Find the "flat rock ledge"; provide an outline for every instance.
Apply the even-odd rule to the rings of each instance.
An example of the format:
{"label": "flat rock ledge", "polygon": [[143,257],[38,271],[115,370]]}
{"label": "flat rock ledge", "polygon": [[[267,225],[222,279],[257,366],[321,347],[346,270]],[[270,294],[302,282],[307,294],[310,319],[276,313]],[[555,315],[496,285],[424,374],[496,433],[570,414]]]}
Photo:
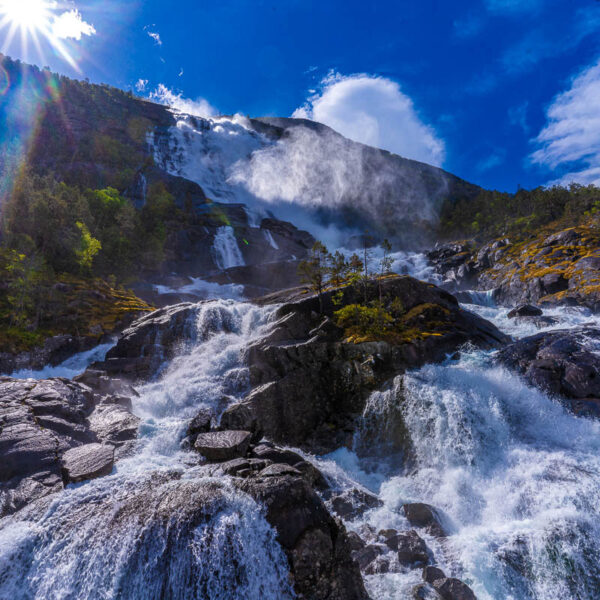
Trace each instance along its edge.
{"label": "flat rock ledge", "polygon": [[72,448],[66,451],[62,457],[62,474],[64,483],[75,483],[107,475],[111,473],[114,463],[114,457],[115,451],[114,446],[94,443]]}
{"label": "flat rock ledge", "polygon": [[249,431],[230,430],[228,431],[216,431],[203,433],[199,433],[194,444],[194,448],[209,461],[225,461],[244,456],[248,448],[252,435]]}

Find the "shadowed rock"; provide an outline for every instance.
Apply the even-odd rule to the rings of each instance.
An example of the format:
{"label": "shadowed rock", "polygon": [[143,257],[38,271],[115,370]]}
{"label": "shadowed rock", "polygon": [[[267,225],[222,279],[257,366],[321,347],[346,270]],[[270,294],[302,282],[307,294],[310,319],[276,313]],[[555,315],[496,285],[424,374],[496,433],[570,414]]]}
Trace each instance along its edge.
{"label": "shadowed rock", "polygon": [[404,514],[411,525],[425,528],[428,532],[437,537],[445,537],[447,534],[442,526],[440,517],[437,510],[433,507],[427,504],[421,503],[411,503],[403,505]]}

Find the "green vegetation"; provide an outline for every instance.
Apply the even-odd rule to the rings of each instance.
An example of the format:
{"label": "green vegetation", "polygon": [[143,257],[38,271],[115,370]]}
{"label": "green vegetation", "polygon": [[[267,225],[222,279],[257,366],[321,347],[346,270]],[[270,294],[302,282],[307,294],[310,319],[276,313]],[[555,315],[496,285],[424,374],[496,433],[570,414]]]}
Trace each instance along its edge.
{"label": "green vegetation", "polygon": [[158,268],[165,257],[164,245],[170,220],[179,218],[173,199],[162,186],[156,186],[149,190],[147,206],[139,211],[115,189],[85,190],[56,181],[49,175],[42,177],[25,170],[18,177],[11,193],[2,208],[0,256],[0,272],[2,279],[0,290],[0,350],[20,351],[39,344],[45,337],[58,333],[73,333],[81,335],[100,335],[111,330],[130,312],[149,310],[149,306],[119,286],[146,268]]}
{"label": "green vegetation", "polygon": [[546,227],[556,230],[584,224],[600,225],[600,189],[592,185],[588,186],[573,184],[568,187],[537,188],[530,190],[521,189],[516,194],[482,190],[475,198],[443,203],[440,214],[439,232],[445,239],[454,239],[475,236],[483,240],[491,239],[502,236],[522,237],[532,234],[537,234],[540,228]]}

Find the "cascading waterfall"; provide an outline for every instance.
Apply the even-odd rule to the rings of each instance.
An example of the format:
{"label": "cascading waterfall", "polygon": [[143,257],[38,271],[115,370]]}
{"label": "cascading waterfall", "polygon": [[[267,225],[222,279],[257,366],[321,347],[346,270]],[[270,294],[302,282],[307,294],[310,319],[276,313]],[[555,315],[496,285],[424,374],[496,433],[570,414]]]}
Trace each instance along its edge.
{"label": "cascading waterfall", "polygon": [[214,239],[212,251],[217,267],[221,270],[244,265],[244,260],[235,237],[233,228],[229,226],[223,226],[218,229]]}
{"label": "cascading waterfall", "polygon": [[0,521],[0,598],[19,600],[102,600],[116,598],[139,599],[276,600],[292,598],[286,559],[259,505],[232,487],[226,478],[211,478],[205,466],[189,466],[190,455],[181,451],[179,444],[188,421],[200,407],[213,410],[216,418],[231,400],[239,399],[248,390],[248,376],[242,353],[251,340],[265,332],[273,309],[230,301],[200,303],[190,324],[193,341],[167,366],[157,380],[138,388],[141,397],[134,401],[134,410],[142,419],[138,447],[134,455],[119,462],[111,476],[71,486],[57,496],[33,504],[17,514]]}
{"label": "cascading waterfall", "polygon": [[[465,355],[460,361],[428,366],[397,379],[392,389],[372,395],[365,412],[366,427],[357,438],[358,451],[362,435],[372,435],[374,420],[383,415],[387,424],[381,435],[392,432],[398,442],[409,454],[399,467],[394,450],[382,445],[376,462],[340,450],[318,464],[344,487],[361,484],[377,494],[384,504],[348,526],[355,530],[368,523],[377,530],[392,527],[405,531],[411,527],[401,515],[401,505],[407,502],[425,502],[441,508],[449,535],[443,542],[423,533],[443,570],[468,582],[480,600],[552,600],[559,598],[595,600],[600,594],[600,422],[576,417],[543,393],[526,386],[518,377],[491,363],[489,354],[477,352]],[[404,573],[366,576],[367,587],[374,598],[390,600],[405,598],[420,575],[408,571]],[[400,418],[395,427],[389,424],[390,414]],[[341,467],[346,477],[338,476]]]}

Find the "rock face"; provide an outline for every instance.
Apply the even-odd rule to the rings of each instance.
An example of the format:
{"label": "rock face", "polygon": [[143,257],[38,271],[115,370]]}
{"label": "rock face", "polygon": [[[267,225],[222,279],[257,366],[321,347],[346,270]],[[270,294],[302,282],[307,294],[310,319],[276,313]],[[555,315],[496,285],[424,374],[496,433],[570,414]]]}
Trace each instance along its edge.
{"label": "rock face", "polygon": [[575,413],[600,416],[600,358],[595,350],[600,340],[600,328],[584,327],[568,330],[558,330],[542,333],[522,339],[508,346],[499,352],[497,359],[500,363],[522,375],[529,383],[553,395],[562,398],[565,404]]}
{"label": "rock face", "polygon": [[196,314],[196,305],[191,303],[182,303],[157,310],[139,319],[123,332],[116,345],[107,354],[105,361],[95,364],[96,370],[112,375],[124,376],[133,380],[140,379],[147,379],[153,375],[165,361],[172,357],[176,347],[184,343],[192,341],[196,335],[193,318]]}
{"label": "rock face", "polygon": [[[33,500],[63,488],[63,474],[66,482],[80,480],[110,472],[115,448],[125,451],[126,445],[137,435],[137,419],[124,407],[114,402],[117,397],[96,392],[84,384],[61,379],[35,381],[0,378],[0,453],[2,460],[0,467],[0,515],[11,513]],[[119,431],[118,422],[124,428]]]}
{"label": "rock face", "polygon": [[351,557],[349,540],[343,526],[332,518],[318,496],[305,480],[296,475],[263,476],[259,473],[258,477],[246,479],[239,483],[239,488],[267,506],[267,519],[277,532],[277,537],[288,558],[298,597],[317,600],[368,600],[357,565]]}
{"label": "rock face", "polygon": [[591,227],[582,226],[561,231],[552,234],[544,233],[533,239],[519,240],[499,239],[480,246],[472,242],[452,243],[437,247],[428,254],[429,259],[443,277],[450,290],[469,289],[494,290],[494,301],[506,305],[529,303],[545,305],[565,304],[586,306],[595,311],[600,310],[600,278],[598,274],[600,267],[600,233]]}
{"label": "rock face", "polygon": [[[324,314],[318,316],[319,300],[304,289],[293,290],[259,299],[260,303],[283,303],[277,314],[278,319],[269,335],[247,350],[252,391],[244,401],[228,408],[220,419],[223,428],[249,430],[277,442],[306,447],[318,453],[326,452],[350,443],[358,416],[362,413],[367,396],[387,380],[405,369],[440,360],[466,342],[485,348],[499,347],[509,339],[487,321],[459,308],[455,298],[443,290],[408,277],[394,277],[383,281],[383,294],[398,301],[404,309],[407,337],[396,343],[377,341],[355,343],[346,341],[344,331],[335,325],[332,319],[336,306],[333,302],[334,292],[327,292],[323,298]],[[341,306],[361,301],[362,292],[353,288],[343,288]],[[377,289],[374,285],[368,292],[374,299],[377,295]]]}
{"label": "rock face", "polygon": [[440,516],[437,510],[433,507],[427,504],[421,503],[411,503],[403,505],[403,510],[406,517],[410,524],[417,527],[423,527],[432,535],[439,537],[445,537],[447,534],[442,525]]}
{"label": "rock face", "polygon": [[63,480],[67,483],[75,483],[102,476],[107,475],[111,472],[114,464],[114,446],[94,443],[80,446],[69,449],[63,454],[61,459]]}
{"label": "rock face", "polygon": [[[287,556],[296,592],[299,598],[319,600],[368,600],[357,564],[353,560],[351,542],[341,522],[333,519],[314,488],[327,488],[327,484],[322,474],[295,452],[281,449],[270,443],[264,443],[248,448],[250,436],[247,432],[231,431],[199,433],[196,443],[206,446],[206,439],[212,443],[207,460],[218,463],[214,468],[213,475],[224,473],[233,477],[234,485],[266,507],[266,518],[277,533],[277,538]],[[222,463],[223,455],[219,453],[212,454],[216,447],[220,450],[230,443],[244,444],[244,448],[236,450],[237,457]]]}

